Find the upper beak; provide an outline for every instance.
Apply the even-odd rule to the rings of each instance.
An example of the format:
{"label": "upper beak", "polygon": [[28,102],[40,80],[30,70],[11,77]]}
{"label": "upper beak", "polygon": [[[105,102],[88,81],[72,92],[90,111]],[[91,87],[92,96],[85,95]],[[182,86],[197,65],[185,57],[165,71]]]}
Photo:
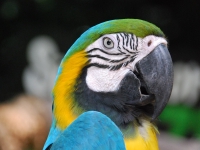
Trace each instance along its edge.
{"label": "upper beak", "polygon": [[137,63],[136,66],[141,78],[143,83],[142,83],[146,90],[149,96],[143,96],[142,103],[145,103],[147,100],[146,104],[147,103],[149,103],[149,99],[154,99],[154,100],[150,102],[152,103],[154,107],[152,117],[151,115],[152,120],[156,119],[160,114],[166,105],[170,97],[173,85],[173,65],[172,60],[166,45],[162,44],[160,44],[149,54],[144,58]]}

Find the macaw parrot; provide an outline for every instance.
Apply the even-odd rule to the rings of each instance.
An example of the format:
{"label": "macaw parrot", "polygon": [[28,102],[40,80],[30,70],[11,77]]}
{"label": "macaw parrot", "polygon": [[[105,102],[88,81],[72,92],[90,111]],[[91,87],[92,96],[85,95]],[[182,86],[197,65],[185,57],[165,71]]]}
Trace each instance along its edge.
{"label": "macaw parrot", "polygon": [[137,19],[118,19],[104,22],[90,28],[81,35],[70,48],[62,60],[59,67],[52,93],[53,101],[53,122],[43,150],[65,149],[68,150],[75,149],[88,150],[92,149],[117,150],[157,150],[159,149],[156,135],[158,132],[155,122],[167,103],[171,93],[173,82],[173,67],[172,60],[167,47],[168,43],[163,32],[156,26],[148,22]]}

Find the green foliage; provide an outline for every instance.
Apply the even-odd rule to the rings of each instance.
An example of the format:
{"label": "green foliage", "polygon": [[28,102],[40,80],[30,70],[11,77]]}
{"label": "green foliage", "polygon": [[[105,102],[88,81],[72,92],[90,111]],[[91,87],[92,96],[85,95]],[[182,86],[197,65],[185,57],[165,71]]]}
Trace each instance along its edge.
{"label": "green foliage", "polygon": [[169,105],[169,103],[160,116],[161,123],[168,125],[168,128],[169,132],[175,135],[180,136],[184,136],[191,135],[191,134],[196,137],[200,138],[200,110],[184,105],[181,104],[177,105]]}

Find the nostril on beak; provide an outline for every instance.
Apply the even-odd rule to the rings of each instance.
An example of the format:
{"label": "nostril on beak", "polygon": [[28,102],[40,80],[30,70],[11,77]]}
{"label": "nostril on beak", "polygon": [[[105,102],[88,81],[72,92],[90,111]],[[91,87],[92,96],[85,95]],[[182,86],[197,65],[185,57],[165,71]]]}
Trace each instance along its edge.
{"label": "nostril on beak", "polygon": [[152,42],[151,40],[147,43],[148,47],[151,46]]}

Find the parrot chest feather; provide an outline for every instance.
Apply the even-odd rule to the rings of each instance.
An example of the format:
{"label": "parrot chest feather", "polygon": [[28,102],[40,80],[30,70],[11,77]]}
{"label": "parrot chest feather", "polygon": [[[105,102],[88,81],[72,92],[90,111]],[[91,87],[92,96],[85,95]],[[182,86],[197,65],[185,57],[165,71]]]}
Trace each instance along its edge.
{"label": "parrot chest feather", "polygon": [[122,129],[123,135],[124,133],[125,145],[127,150],[159,150],[158,143],[156,135],[158,132],[156,128],[150,122],[146,120],[142,120],[141,123],[141,125],[133,124],[135,125],[130,125],[128,130],[126,129],[127,130]]}

